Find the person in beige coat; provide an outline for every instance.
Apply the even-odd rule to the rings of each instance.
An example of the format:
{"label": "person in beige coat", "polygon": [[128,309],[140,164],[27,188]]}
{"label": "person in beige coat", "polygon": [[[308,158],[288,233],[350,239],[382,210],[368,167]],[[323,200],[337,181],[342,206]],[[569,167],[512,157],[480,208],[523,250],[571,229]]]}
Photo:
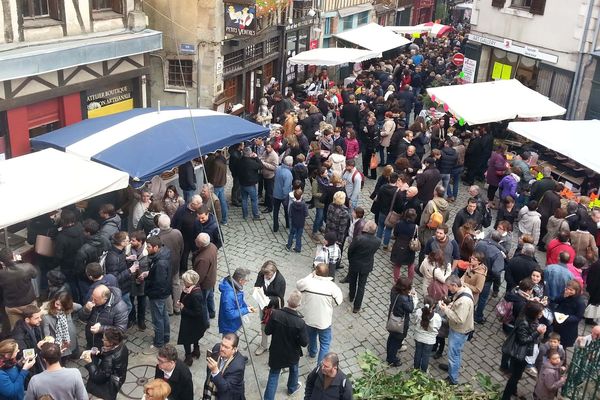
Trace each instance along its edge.
{"label": "person in beige coat", "polygon": [[[584,226],[578,226],[577,230],[570,232],[570,238],[571,244],[577,256],[582,256],[588,260],[591,263],[595,262],[598,258],[598,248],[595,242],[594,238],[589,232],[585,230],[588,227]],[[588,257],[588,247],[591,251],[590,257]]]}
{"label": "person in beige coat", "polygon": [[[394,134],[396,127],[396,123],[394,122],[393,115],[391,111],[387,111],[385,114],[384,121],[383,125],[380,131],[381,142],[380,143],[380,165],[385,165],[386,163],[384,159],[391,141],[392,135]],[[388,160],[388,163],[392,162],[392,163],[396,160]]]}
{"label": "person in beige coat", "polygon": [[484,253],[480,252],[475,252],[470,256],[469,266],[461,279],[464,286],[468,287],[471,291],[473,296],[473,302],[477,303],[481,292],[484,286],[487,273],[487,268],[484,264],[486,258]]}

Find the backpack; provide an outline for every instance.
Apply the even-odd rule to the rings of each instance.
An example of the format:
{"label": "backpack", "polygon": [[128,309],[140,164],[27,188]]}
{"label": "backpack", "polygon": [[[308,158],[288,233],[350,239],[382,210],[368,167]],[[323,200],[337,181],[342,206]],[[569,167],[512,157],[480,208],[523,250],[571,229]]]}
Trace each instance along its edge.
{"label": "backpack", "polygon": [[429,220],[426,225],[428,228],[433,229],[437,229],[444,221],[443,215],[441,214],[437,208],[437,207],[433,201],[432,202],[432,206],[433,204],[434,211],[430,216]]}
{"label": "backpack", "polygon": [[352,175],[351,179],[354,184],[354,180],[357,173],[360,174],[361,178],[361,191],[364,186],[365,182],[365,178],[364,174],[357,169],[355,169],[355,171]]}

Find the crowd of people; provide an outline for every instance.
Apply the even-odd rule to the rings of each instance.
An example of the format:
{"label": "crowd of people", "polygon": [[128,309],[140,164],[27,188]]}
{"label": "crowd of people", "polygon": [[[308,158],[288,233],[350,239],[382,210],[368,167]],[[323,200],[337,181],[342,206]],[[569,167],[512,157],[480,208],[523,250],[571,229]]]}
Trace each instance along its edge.
{"label": "crowd of people", "polygon": [[[18,261],[8,249],[0,251],[3,339],[0,343],[0,398],[12,399],[115,399],[126,378],[129,359],[126,334],[129,329],[146,330],[146,312],[149,307],[156,364],[155,379],[145,386],[144,399],[192,400],[195,391],[189,367],[203,356],[208,368],[203,388],[195,390],[204,399],[244,399],[246,358],[239,349],[241,327],[251,313],[261,320],[261,342],[253,351],[258,357],[268,351],[269,372],[263,398],[276,399],[279,376],[287,369],[287,395],[304,391],[304,399],[352,399],[352,383],[340,368],[338,355],[331,350],[335,323],[332,311],[345,300],[340,284],[346,284],[352,313],[360,313],[370,273],[376,268],[390,268],[391,285],[387,315],[386,361],[392,368],[402,365],[398,353],[406,349],[406,337],[415,338],[414,367],[427,373],[431,358],[442,359],[447,341],[447,362],[439,364],[451,386],[459,383],[463,347],[476,333],[477,325],[493,323],[486,307],[490,297],[499,297],[504,279],[505,293],[496,310],[507,338],[498,353],[499,367],[509,377],[502,398],[508,400],[518,395],[517,386],[525,370],[536,377],[536,399],[553,399],[565,381],[566,350],[600,338],[600,327],[595,326],[589,338],[579,338],[580,321],[594,325],[600,321],[600,262],[598,258],[600,210],[589,210],[587,192],[574,203],[561,200],[562,186],[546,168],[537,171],[533,152],[524,150],[509,163],[504,145],[495,145],[490,126],[462,127],[448,115],[425,107],[426,87],[458,83],[458,71],[449,58],[464,45],[463,31],[442,39],[419,39],[395,59],[365,65],[352,84],[340,89],[324,70],[314,79],[315,101],[298,103],[293,92],[280,93],[275,84],[268,90],[256,120],[272,127],[271,135],[209,155],[202,160],[207,182],[198,187],[192,161],[179,166],[179,188],[154,180],[146,189],[113,194],[37,218],[28,223],[28,239],[36,250],[35,266]],[[218,251],[225,245],[221,227],[229,225],[229,207],[241,207],[242,219],[263,223],[265,213],[272,216],[272,232],[279,232],[281,212],[288,233],[286,251],[302,252],[305,227],[316,248],[313,268],[289,290],[281,269],[271,259],[263,262],[253,287],[257,308],[247,303],[244,293],[251,271],[241,266],[219,281],[217,275]],[[304,350],[315,362],[303,385],[299,378],[299,362]],[[201,342],[215,318],[222,340],[215,345]],[[64,367],[68,359],[82,359],[89,374],[85,384],[78,369]],[[468,190],[468,201],[455,215],[450,215],[450,204],[459,201],[459,191]],[[180,318],[176,344],[183,347],[183,358],[171,338],[171,319]],[[388,266],[374,265],[378,251],[390,259]],[[52,252],[44,250],[40,238],[51,238]],[[374,191],[366,193],[364,180],[374,179]],[[78,343],[78,332],[83,325],[86,343]],[[372,201],[369,211],[358,205],[368,198]],[[219,287],[219,305],[215,305],[214,288]],[[39,294],[31,280],[39,277]],[[230,178],[230,200],[224,192]],[[547,252],[544,261],[536,249]]]}

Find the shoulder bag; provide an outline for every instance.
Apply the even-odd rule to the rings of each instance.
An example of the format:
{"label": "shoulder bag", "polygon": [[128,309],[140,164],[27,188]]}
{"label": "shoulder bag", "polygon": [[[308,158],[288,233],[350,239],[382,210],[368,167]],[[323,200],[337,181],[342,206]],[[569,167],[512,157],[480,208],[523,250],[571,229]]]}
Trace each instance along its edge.
{"label": "shoulder bag", "polygon": [[396,224],[400,221],[400,214],[394,211],[395,200],[399,189],[398,187],[393,196],[389,211],[384,221],[384,223],[385,227],[390,229],[394,228]]}
{"label": "shoulder bag", "polygon": [[417,236],[418,226],[415,226],[415,230],[412,238],[409,243],[409,249],[414,252],[419,252],[421,249],[421,243]]}
{"label": "shoulder bag", "polygon": [[400,317],[393,315],[393,311],[400,295],[397,294],[393,304],[389,311],[386,326],[386,331],[393,333],[404,333],[404,316]]}
{"label": "shoulder bag", "polygon": [[448,288],[446,284],[441,282],[435,278],[435,270],[439,268],[436,265],[432,273],[432,280],[427,289],[428,295],[432,297],[436,303],[437,302],[443,299],[448,296]]}

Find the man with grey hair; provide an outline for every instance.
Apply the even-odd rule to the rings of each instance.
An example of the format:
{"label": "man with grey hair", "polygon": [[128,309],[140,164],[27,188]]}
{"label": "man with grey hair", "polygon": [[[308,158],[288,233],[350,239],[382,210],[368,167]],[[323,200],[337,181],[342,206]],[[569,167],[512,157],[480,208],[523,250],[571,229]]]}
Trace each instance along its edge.
{"label": "man with grey hair", "polygon": [[289,194],[292,190],[293,177],[292,170],[293,158],[290,156],[286,156],[281,165],[277,167],[274,177],[273,196],[273,232],[278,232],[279,228],[279,211],[282,205],[283,206],[286,228],[289,228],[288,208]]}
{"label": "man with grey hair", "polygon": [[221,204],[218,196],[214,192],[214,186],[210,183],[205,183],[201,189],[200,194],[203,200],[203,204],[208,208],[209,212],[213,214],[217,219],[217,221],[223,221],[222,216]]}
{"label": "man with grey hair", "polygon": [[268,381],[265,389],[264,400],[273,400],[277,397],[276,394],[279,377],[282,368],[289,368],[289,375],[287,385],[287,394],[292,395],[300,389],[301,384],[298,380],[299,360],[302,353],[302,347],[308,346],[308,338],[306,326],[301,314],[297,310],[301,303],[302,295],[298,290],[293,290],[290,294],[287,300],[287,306],[281,309],[274,309],[265,327],[265,333],[272,336],[269,352],[269,357],[268,364],[270,368]]}
{"label": "man with grey hair", "polygon": [[256,311],[253,307],[246,304],[244,297],[243,287],[249,280],[250,270],[240,267],[235,270],[233,274],[224,278],[219,285],[219,291],[221,292],[218,325],[220,334],[235,333],[242,325],[242,317],[248,314]]}
{"label": "man with grey hair", "polygon": [[217,256],[218,250],[216,246],[212,243],[208,234],[203,232],[198,235],[195,241],[197,249],[194,253],[192,258],[193,270],[198,274],[200,278],[197,285],[202,289],[208,311],[209,318],[215,318],[214,287],[216,283],[217,275]]}
{"label": "man with grey hair", "polygon": [[271,144],[267,143],[265,147],[265,152],[260,158],[263,166],[262,171],[262,176],[264,184],[265,193],[264,200],[265,209],[261,212],[268,213],[272,212],[273,204],[273,200],[274,178],[279,162],[278,154],[273,148]]}
{"label": "man with grey hair", "polygon": [[530,277],[534,269],[539,268],[539,265],[535,259],[535,246],[528,243],[524,243],[520,253],[515,254],[506,265],[505,270],[506,291],[507,293],[519,284],[520,281],[525,278]]}
{"label": "man with grey hair", "polygon": [[352,391],[352,383],[339,368],[339,356],[335,353],[331,352],[325,355],[321,363],[314,370],[310,372],[306,380],[305,399],[329,399],[350,400],[353,398]]}
{"label": "man with grey hair", "polygon": [[505,265],[505,260],[507,256],[504,249],[500,243],[499,243],[502,238],[501,233],[495,230],[491,232],[490,236],[478,241],[475,246],[473,251],[482,252],[485,256],[485,260],[484,264],[487,268],[487,273],[484,285],[479,297],[477,305],[477,309],[475,315],[475,322],[481,324],[485,322],[485,319],[483,313],[492,288],[493,281],[500,277]]}
{"label": "man with grey hair", "polygon": [[439,301],[438,305],[441,311],[446,315],[449,324],[448,345],[448,365],[441,364],[440,368],[448,371],[447,382],[452,385],[457,385],[461,363],[462,352],[464,345],[471,335],[474,330],[474,319],[473,321],[474,309],[473,298],[471,290],[467,287],[462,285],[461,279],[456,275],[450,275],[446,280],[446,284],[453,300],[447,305],[444,301]]}
{"label": "man with grey hair", "polygon": [[550,167],[544,167],[542,172],[543,178],[533,183],[531,189],[530,200],[534,200],[539,202],[541,198],[546,191],[554,189],[556,182],[552,177],[552,171]]}
{"label": "man with grey hair", "polygon": [[173,216],[171,223],[171,227],[180,231],[182,235],[184,243],[183,251],[181,256],[180,263],[178,270],[180,277],[188,268],[188,261],[190,252],[194,249],[194,241],[196,237],[196,228],[197,210],[203,205],[202,197],[199,195],[193,195],[188,204],[185,204],[179,207]]}
{"label": "man with grey hair", "polygon": [[159,231],[158,236],[161,240],[164,246],[170,250],[171,275],[172,291],[171,297],[167,299],[166,306],[168,314],[179,314],[180,312],[177,302],[181,295],[181,286],[179,272],[181,260],[184,248],[184,242],[183,237],[180,231],[170,227],[171,221],[168,215],[163,214],[162,213],[158,219],[158,225]]}
{"label": "man with grey hair", "polygon": [[363,228],[363,234],[358,236],[353,240],[348,248],[349,273],[345,281],[349,282],[349,300],[353,305],[353,313],[358,313],[360,310],[368,277],[374,266],[374,257],[380,245],[380,239],[375,236],[377,225],[373,220],[368,220]]}

